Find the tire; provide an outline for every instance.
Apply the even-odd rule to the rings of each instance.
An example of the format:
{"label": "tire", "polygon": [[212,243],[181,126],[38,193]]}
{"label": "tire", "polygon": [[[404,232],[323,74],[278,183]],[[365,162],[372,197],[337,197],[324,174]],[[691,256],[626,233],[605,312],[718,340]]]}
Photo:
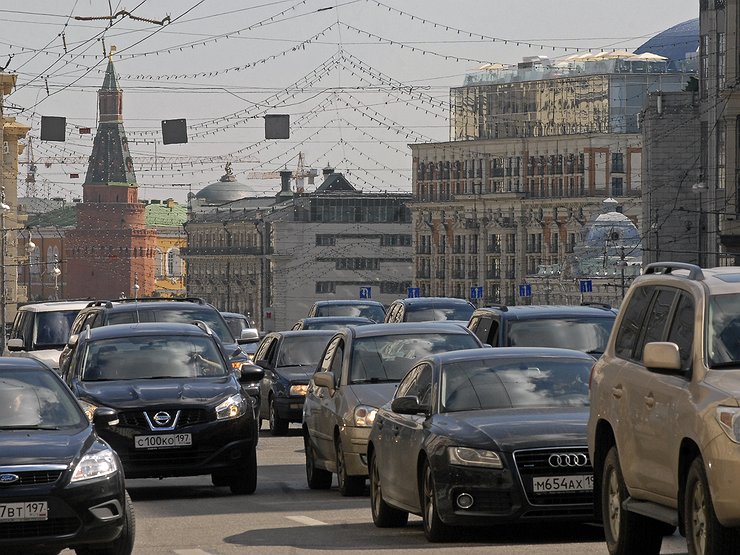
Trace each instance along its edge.
{"label": "tire", "polygon": [[705,470],[702,459],[697,457],[690,466],[686,481],[684,503],[684,523],[689,555],[725,555],[736,554],[740,549],[740,537],[737,531],[720,524],[714,510]]}
{"label": "tire", "polygon": [[621,505],[628,496],[627,489],[621,471],[616,447],[612,447],[604,460],[600,495],[605,538],[610,555],[659,555],[665,526],[662,522],[624,510]]}
{"label": "tire", "polygon": [[432,470],[428,461],[424,462],[421,479],[421,504],[424,534],[429,542],[443,542],[452,539],[452,528],[443,522],[439,517],[437,506],[436,491]]}
{"label": "tire", "polygon": [[338,488],[341,495],[347,497],[363,495],[365,487],[365,478],[361,476],[350,476],[347,474],[343,451],[341,444],[341,439],[337,436],[335,443],[336,464]]}
{"label": "tire", "polygon": [[311,489],[330,489],[332,482],[332,473],[326,470],[317,468],[315,464],[315,455],[309,439],[307,431],[304,434],[304,444],[306,460],[306,475],[308,487]]}
{"label": "tire", "polygon": [[289,426],[289,421],[285,419],[280,418],[276,409],[273,397],[270,397],[269,402],[269,423],[270,431],[273,436],[283,436],[287,434]]}
{"label": "tire", "polygon": [[136,525],[133,504],[127,491],[125,493],[123,520],[123,527],[120,535],[112,542],[98,546],[87,546],[75,549],[76,555],[130,555],[133,551]]}
{"label": "tire", "polygon": [[257,483],[257,469],[256,446],[252,445],[249,451],[245,463],[238,467],[237,473],[232,477],[229,486],[232,493],[238,495],[254,494]]}
{"label": "tire", "polygon": [[376,527],[383,528],[402,527],[407,524],[409,516],[408,512],[390,506],[383,500],[381,484],[376,455],[374,452],[370,458],[369,464],[370,484],[371,509],[373,521]]}

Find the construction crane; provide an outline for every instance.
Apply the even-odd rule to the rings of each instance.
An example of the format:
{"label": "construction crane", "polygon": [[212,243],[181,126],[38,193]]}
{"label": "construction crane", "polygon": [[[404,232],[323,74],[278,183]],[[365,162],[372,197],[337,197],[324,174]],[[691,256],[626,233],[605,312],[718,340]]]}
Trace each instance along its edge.
{"label": "construction crane", "polygon": [[[295,192],[304,192],[305,188],[304,179],[308,178],[309,185],[313,185],[314,179],[318,174],[318,170],[314,168],[305,169],[305,160],[303,152],[299,152],[296,170],[293,172],[292,177],[295,183]],[[280,179],[280,171],[273,171],[271,172],[247,172],[245,175],[247,179]]]}

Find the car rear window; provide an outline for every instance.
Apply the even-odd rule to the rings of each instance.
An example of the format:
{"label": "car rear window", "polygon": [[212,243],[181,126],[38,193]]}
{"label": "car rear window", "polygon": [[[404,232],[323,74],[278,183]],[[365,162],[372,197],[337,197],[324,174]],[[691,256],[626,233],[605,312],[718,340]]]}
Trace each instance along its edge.
{"label": "car rear window", "polygon": [[417,306],[407,306],[405,313],[405,321],[410,322],[439,321],[450,320],[463,321],[467,322],[472,315],[475,307],[465,304],[446,305],[436,304],[435,305]]}
{"label": "car rear window", "polygon": [[110,313],[108,317],[108,324],[115,324],[147,322],[191,323],[196,320],[205,322],[220,338],[223,342],[234,343],[235,339],[226,323],[216,309],[209,309],[191,308],[185,309],[174,306],[166,308],[142,308],[138,310],[130,310]]}
{"label": "car rear window", "polygon": [[40,312],[36,313],[35,323],[33,333],[33,342],[36,348],[48,348],[59,347],[65,345],[69,338],[71,326],[80,310],[68,310],[66,311]]}
{"label": "car rear window", "polygon": [[277,362],[277,367],[296,366],[316,367],[329,339],[332,335],[329,334],[325,335],[299,336],[290,336],[284,337],[280,346],[280,350]]}
{"label": "car rear window", "polygon": [[602,354],[606,347],[614,322],[614,318],[601,317],[597,318],[584,318],[553,318],[512,321],[508,323],[507,338],[507,346],[526,347],[543,347],[566,348],[596,355]]}
{"label": "car rear window", "polygon": [[215,342],[208,336],[197,336],[154,335],[104,339],[87,343],[82,362],[81,375],[83,381],[97,381],[142,379],[220,377],[226,376],[229,372]]}
{"label": "car rear window", "polygon": [[442,367],[440,392],[441,412],[453,412],[471,410],[517,408],[527,407],[588,406],[589,402],[588,379],[593,361],[578,359],[533,357],[529,358],[494,358],[451,363]]}
{"label": "car rear window", "polygon": [[375,305],[352,304],[350,305],[325,305],[317,307],[315,316],[340,316],[365,317],[377,322],[383,322],[385,317],[385,313],[382,307]]}

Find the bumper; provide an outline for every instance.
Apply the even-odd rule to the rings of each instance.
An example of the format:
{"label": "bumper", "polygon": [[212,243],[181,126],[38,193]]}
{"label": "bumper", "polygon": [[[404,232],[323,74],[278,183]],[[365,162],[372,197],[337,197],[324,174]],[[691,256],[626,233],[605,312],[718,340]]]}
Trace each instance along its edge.
{"label": "bumper", "polygon": [[257,433],[255,422],[251,414],[232,420],[214,421],[192,426],[183,426],[172,432],[161,433],[191,433],[192,446],[183,447],[152,449],[134,448],[134,437],[140,435],[156,435],[150,430],[139,429],[117,426],[101,431],[100,436],[120,455],[126,478],[168,477],[202,475],[217,472],[234,472],[244,465],[250,451],[256,445]]}
{"label": "bumper", "polygon": [[17,549],[21,552],[50,550],[61,550],[68,547],[112,542],[119,536],[122,530],[125,503],[123,479],[120,473],[112,477],[64,487],[44,487],[32,486],[16,488],[12,491],[4,491],[0,501],[4,503],[19,501],[48,501],[48,519],[41,521],[11,522],[0,523],[0,552],[5,553]]}
{"label": "bumper", "polygon": [[[471,526],[482,526],[517,521],[593,521],[593,501],[583,503],[562,503],[554,493],[548,497],[534,495],[525,491],[518,476],[508,468],[499,469],[472,468],[445,464],[434,467],[434,477],[437,488],[437,503],[440,519],[447,524]],[[456,503],[460,494],[469,494],[474,502],[469,508],[463,509]],[[581,497],[592,497],[590,492]]]}
{"label": "bumper", "polygon": [[352,427],[346,426],[340,429],[340,435],[344,456],[345,467],[348,475],[353,476],[368,476],[368,472],[367,449],[371,428],[367,427]]}
{"label": "bumper", "polygon": [[740,527],[740,498],[737,494],[740,483],[740,445],[731,442],[724,434],[721,434],[708,444],[703,455],[707,476],[715,512],[720,523],[728,527]]}
{"label": "bumper", "polygon": [[274,397],[273,402],[278,415],[281,418],[293,422],[302,422],[303,408],[305,397],[303,396],[294,396],[290,397]]}

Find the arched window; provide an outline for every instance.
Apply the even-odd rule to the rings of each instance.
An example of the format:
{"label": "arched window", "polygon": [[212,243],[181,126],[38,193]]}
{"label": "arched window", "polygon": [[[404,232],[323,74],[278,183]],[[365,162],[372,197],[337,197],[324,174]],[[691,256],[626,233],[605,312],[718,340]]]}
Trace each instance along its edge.
{"label": "arched window", "polygon": [[47,246],[46,261],[46,272],[50,272],[54,269],[55,260],[58,260],[59,250],[57,246]]}
{"label": "arched window", "polygon": [[30,270],[33,275],[39,275],[41,270],[41,259],[40,250],[38,246],[33,249],[33,250],[30,254],[29,262],[30,266]]}
{"label": "arched window", "polygon": [[155,278],[159,279],[164,276],[164,267],[163,252],[158,246],[155,250]]}
{"label": "arched window", "polygon": [[180,250],[177,246],[172,248],[167,251],[167,275],[171,277],[182,277],[183,273],[183,260],[180,254]]}

